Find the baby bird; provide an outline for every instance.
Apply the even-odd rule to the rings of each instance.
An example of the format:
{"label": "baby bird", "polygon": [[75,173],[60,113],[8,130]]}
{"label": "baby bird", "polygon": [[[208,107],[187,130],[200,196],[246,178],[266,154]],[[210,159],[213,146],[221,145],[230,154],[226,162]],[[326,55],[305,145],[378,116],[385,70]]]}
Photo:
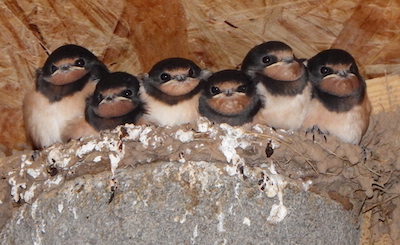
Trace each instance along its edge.
{"label": "baby bird", "polygon": [[252,122],[254,117],[263,106],[261,98],[258,96],[255,83],[243,72],[235,70],[222,70],[209,77],[202,92],[199,102],[199,111],[201,115],[206,117],[211,121],[218,123],[227,123],[233,126],[243,125]]}
{"label": "baby bird", "polygon": [[48,58],[44,64],[44,66],[37,71],[36,86],[34,90],[27,93],[24,99],[23,106],[24,121],[28,135],[31,139],[35,149],[40,149],[48,146],[56,142],[61,142],[62,134],[67,122],[84,116],[86,98],[92,94],[95,88],[97,81],[102,74],[109,71],[106,67],[95,55],[85,48],[77,45],[68,44],[60,47],[53,52]]}
{"label": "baby bird", "polygon": [[129,73],[121,72],[115,72],[113,73],[108,73],[103,75],[97,84],[94,94],[87,99],[85,114],[85,117],[70,121],[66,127],[62,136],[63,141],[96,135],[103,130],[116,128],[119,125],[123,125],[127,123],[139,124],[144,113],[146,112],[144,104],[139,97],[139,82],[137,78]]}
{"label": "baby bird", "polygon": [[307,65],[313,86],[312,99],[308,113],[302,127],[309,132],[316,129],[320,132],[332,134],[338,137],[341,141],[353,144],[359,144],[363,135],[367,130],[369,123],[371,111],[371,105],[366,92],[366,83],[360,75],[355,60],[348,52],[338,49],[331,49],[320,52],[309,60]]}
{"label": "baby bird", "polygon": [[172,126],[192,122],[201,116],[198,111],[198,103],[201,90],[205,80],[210,74],[207,70],[203,70],[190,60],[182,58],[169,58],[159,62],[153,66],[149,73],[144,75],[141,96],[147,106],[148,114],[144,115],[145,120],[151,123],[161,126]]}
{"label": "baby bird", "polygon": [[241,70],[250,76],[257,84],[257,91],[263,98],[265,105],[260,111],[262,118],[262,123],[277,129],[292,130],[296,130],[300,128],[304,119],[311,97],[311,86],[308,80],[307,70],[302,62],[295,57],[292,50],[287,44],[277,41],[269,41],[256,46],[249,51],[242,63]]}
{"label": "baby bird", "polygon": [[98,131],[108,129],[112,129],[119,125],[123,125],[127,123],[136,124],[145,112],[145,106],[139,97],[139,82],[135,76],[124,72],[113,72],[115,73],[110,73],[101,78],[96,87],[94,94],[89,98],[86,109],[86,119],[90,125],[91,125]]}

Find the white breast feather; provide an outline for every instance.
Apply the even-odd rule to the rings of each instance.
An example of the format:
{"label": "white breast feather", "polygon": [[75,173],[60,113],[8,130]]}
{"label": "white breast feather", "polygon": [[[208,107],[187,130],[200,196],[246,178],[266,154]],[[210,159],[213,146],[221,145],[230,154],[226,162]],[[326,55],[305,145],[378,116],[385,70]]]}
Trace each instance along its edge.
{"label": "white breast feather", "polygon": [[309,85],[304,89],[302,94],[297,95],[293,97],[272,95],[269,93],[263,84],[259,83],[257,86],[258,93],[264,97],[265,107],[261,111],[264,120],[266,125],[273,127],[281,129],[290,130],[296,130],[300,128],[302,124],[306,114],[311,97],[311,86]]}
{"label": "white breast feather", "polygon": [[200,117],[198,110],[198,103],[200,94],[194,95],[191,99],[180,102],[175,105],[169,105],[158,100],[147,94],[144,90],[144,88],[141,88],[141,96],[142,100],[146,103],[146,106],[148,113],[143,117],[150,122],[160,126],[171,126],[183,124],[192,122]]}

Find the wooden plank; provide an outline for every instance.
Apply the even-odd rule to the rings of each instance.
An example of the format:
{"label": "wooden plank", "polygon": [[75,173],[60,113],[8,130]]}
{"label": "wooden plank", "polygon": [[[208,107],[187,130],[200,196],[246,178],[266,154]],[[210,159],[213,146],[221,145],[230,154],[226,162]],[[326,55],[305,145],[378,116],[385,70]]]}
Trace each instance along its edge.
{"label": "wooden plank", "polygon": [[373,109],[373,113],[376,114],[376,113],[395,110],[400,104],[400,75],[389,75],[387,76],[381,77],[367,80],[367,90],[369,98],[370,98]]}
{"label": "wooden plank", "polygon": [[[371,75],[366,69],[366,65],[393,64],[400,62],[395,60],[400,52],[399,39],[400,41],[400,30],[398,24],[400,21],[400,5],[399,1],[387,0],[388,1],[370,0],[360,1],[352,16],[344,24],[343,29],[332,45],[333,48],[340,48],[349,51],[356,59],[360,65],[360,69],[364,74]],[[384,74],[384,70],[382,70],[376,73]],[[370,76],[368,78],[374,78]]]}
{"label": "wooden plank", "polygon": [[299,58],[310,58],[321,50],[333,47],[346,49],[355,57],[365,79],[385,76],[384,80],[368,80],[371,99],[376,112],[393,109],[399,103],[397,86],[395,77],[384,75],[394,73],[400,74],[400,27],[400,2],[396,0],[281,0],[257,0],[253,1],[239,0],[230,1],[220,0],[175,0],[171,1],[151,0],[124,0],[120,1],[104,0],[81,1],[77,0],[56,1],[40,0],[2,0],[0,4],[0,74],[3,78],[0,82],[0,112],[8,116],[0,117],[0,144],[13,148],[25,141],[22,124],[14,122],[21,119],[21,104],[25,91],[32,87],[36,69],[41,66],[49,53],[63,44],[72,43],[84,46],[92,51],[109,66],[111,71],[125,71],[136,75],[149,70],[151,66],[161,59],[173,56],[180,56],[192,59],[203,67],[207,67],[212,71],[238,67],[246,54],[253,46],[269,40],[277,40],[284,41],[292,47]]}
{"label": "wooden plank", "polygon": [[126,37],[132,42],[142,68],[142,72],[148,72],[155,63],[163,59],[171,57],[181,57],[190,58],[187,31],[187,19],[185,15],[180,0],[174,0],[166,1],[160,0],[150,0],[146,1],[127,1],[124,11],[121,18],[126,20],[129,26],[130,31]]}
{"label": "wooden plank", "polygon": [[396,74],[400,74],[400,64],[378,64],[374,65],[366,65],[365,67],[365,71],[368,77],[380,77],[395,73]]}

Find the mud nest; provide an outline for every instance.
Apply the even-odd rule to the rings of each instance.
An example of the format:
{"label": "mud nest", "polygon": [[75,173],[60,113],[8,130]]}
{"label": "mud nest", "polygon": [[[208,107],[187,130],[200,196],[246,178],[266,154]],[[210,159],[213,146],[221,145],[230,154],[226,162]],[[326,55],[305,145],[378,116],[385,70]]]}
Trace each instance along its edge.
{"label": "mud nest", "polygon": [[[110,171],[110,180],[116,168],[134,168],[148,164],[168,161],[172,162],[205,161],[218,163],[227,173],[245,179],[248,171],[259,171],[261,181],[264,170],[274,163],[277,172],[289,182],[336,201],[342,205],[344,209],[353,211],[355,219],[361,216],[369,220],[362,222],[368,224],[364,236],[373,241],[388,239],[394,243],[399,240],[400,228],[400,159],[400,130],[398,126],[400,122],[400,107],[395,111],[372,115],[370,127],[362,142],[362,147],[339,142],[335,137],[306,134],[302,132],[286,132],[259,125],[247,131],[240,127],[232,127],[226,124],[213,124],[202,117],[197,123],[172,127],[138,126],[128,124],[109,131],[103,132],[98,136],[72,141],[67,144],[56,144],[41,151],[28,151],[20,152],[1,160],[1,197],[2,227],[11,215],[13,209],[25,203],[32,203],[38,194],[58,187],[65,181],[87,174],[94,174],[105,171]],[[263,191],[263,181],[257,184]]]}

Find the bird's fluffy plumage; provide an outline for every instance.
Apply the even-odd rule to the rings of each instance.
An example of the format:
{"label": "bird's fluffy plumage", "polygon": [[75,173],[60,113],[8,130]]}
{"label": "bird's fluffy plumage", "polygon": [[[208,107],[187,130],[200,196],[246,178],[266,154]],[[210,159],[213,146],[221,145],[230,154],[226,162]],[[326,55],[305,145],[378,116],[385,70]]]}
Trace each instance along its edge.
{"label": "bird's fluffy plumage", "polygon": [[38,70],[35,89],[27,93],[24,99],[23,106],[24,120],[27,132],[32,141],[35,148],[42,148],[50,145],[56,142],[62,142],[62,136],[65,126],[70,120],[74,120],[83,117],[85,108],[85,104],[86,98],[92,94],[95,88],[95,84],[102,74],[108,72],[106,66],[93,54],[88,50],[80,46],[70,44],[59,47],[51,54],[46,61],[43,67]]}
{"label": "bird's fluffy plumage", "polygon": [[363,135],[368,128],[371,111],[371,105],[366,92],[366,83],[359,73],[355,60],[348,52],[338,49],[331,49],[320,52],[309,60],[307,65],[313,87],[312,96],[313,97],[305,120],[302,127],[306,130],[310,130],[316,127],[324,133],[329,133],[335,135],[342,141],[354,144],[359,144]]}
{"label": "bird's fluffy plumage", "polygon": [[243,72],[235,70],[224,70],[215,73],[209,77],[202,92],[199,102],[199,110],[201,115],[206,117],[213,122],[222,123],[227,123],[234,126],[241,125],[252,122],[254,117],[263,105],[262,101],[257,93],[255,83]]}
{"label": "bird's fluffy plumage", "polygon": [[170,58],[161,61],[154,65],[148,74],[145,74],[142,82],[141,97],[147,105],[148,113],[144,116],[147,121],[162,126],[172,126],[192,122],[200,116],[198,110],[198,102],[201,90],[204,84],[204,79],[208,77],[210,73],[206,70],[202,70],[193,62],[187,59],[181,58]]}
{"label": "bird's fluffy plumage", "polygon": [[300,128],[305,116],[311,97],[311,86],[308,80],[308,76],[307,71],[303,63],[295,57],[291,48],[283,42],[275,41],[269,41],[256,46],[250,50],[244,59],[242,65],[241,70],[250,76],[257,84],[258,93],[262,96],[265,105],[260,112],[259,123],[273,127],[288,130],[296,130]]}

